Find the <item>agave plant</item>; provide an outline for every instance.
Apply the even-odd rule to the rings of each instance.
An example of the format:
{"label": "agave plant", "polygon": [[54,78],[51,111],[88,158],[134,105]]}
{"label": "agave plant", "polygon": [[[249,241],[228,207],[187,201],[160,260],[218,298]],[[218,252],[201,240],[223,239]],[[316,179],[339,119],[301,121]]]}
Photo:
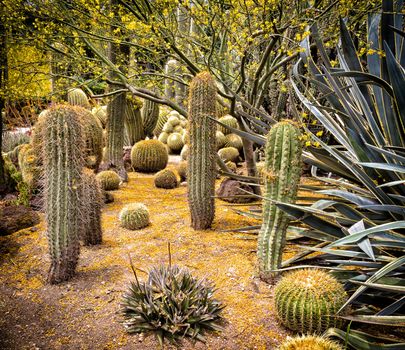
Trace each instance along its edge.
{"label": "agave plant", "polygon": [[174,341],[187,337],[205,342],[205,337],[201,334],[206,330],[221,331],[223,327],[219,325],[221,311],[224,307],[221,302],[213,298],[214,288],[208,281],[195,279],[187,269],[169,265],[170,266],[161,265],[151,269],[146,282],[140,282],[134,268],[135,281],[131,282],[130,288],[124,296],[122,307],[122,312],[124,319],[124,325],[128,333],[142,333],[151,332],[155,334],[162,346],[165,338]]}
{"label": "agave plant", "polygon": [[[306,252],[284,262],[283,266],[315,263],[325,268],[333,269],[336,276],[344,281],[351,296],[341,310],[351,304],[353,312],[345,318],[355,322],[387,326],[405,326],[404,306],[405,302],[405,234],[405,44],[402,19],[403,1],[394,2],[383,0],[381,13],[371,14],[368,23],[368,44],[369,50],[365,64],[360,57],[344,21],[340,21],[340,42],[336,49],[338,65],[333,67],[321,39],[316,24],[311,29],[312,35],[301,42],[302,50],[300,61],[293,68],[292,86],[304,106],[335,137],[337,145],[328,145],[312,134],[313,139],[320,144],[321,148],[311,148],[305,155],[305,161],[334,175],[330,177],[316,177],[320,182],[328,184],[330,188],[317,191],[323,195],[328,195],[328,199],[321,199],[309,206],[278,203],[280,207],[308,227],[300,233],[317,241],[315,246],[304,248]],[[350,331],[347,342],[357,349],[368,348],[371,338],[360,332]],[[305,89],[308,80],[328,101],[322,104]],[[311,36],[316,44],[322,63],[316,64],[310,51]],[[405,344],[386,345],[384,340],[380,340],[378,349],[391,348],[405,348]],[[309,73],[305,77],[299,73],[304,65]],[[311,256],[312,252],[318,252],[316,259]]]}

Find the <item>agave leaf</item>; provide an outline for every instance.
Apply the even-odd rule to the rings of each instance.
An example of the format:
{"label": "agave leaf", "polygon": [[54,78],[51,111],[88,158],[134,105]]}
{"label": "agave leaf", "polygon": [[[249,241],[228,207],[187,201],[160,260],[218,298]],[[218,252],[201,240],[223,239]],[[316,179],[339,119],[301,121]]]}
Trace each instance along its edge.
{"label": "agave leaf", "polygon": [[359,162],[358,164],[363,166],[372,168],[381,169],[385,170],[398,172],[401,173],[405,173],[405,166],[395,165],[396,164],[382,163],[375,163]]}
{"label": "agave leaf", "polygon": [[[374,261],[376,260],[375,257],[372,247],[368,238],[366,236],[365,238],[357,242],[358,245],[361,250],[365,253]],[[355,224],[348,229],[348,232],[352,235],[365,230],[364,220],[360,220]]]}
{"label": "agave leaf", "polygon": [[343,342],[347,342],[352,348],[359,350],[401,350],[405,348],[405,343],[399,343],[393,344],[393,341],[391,339],[379,338],[371,336],[369,334],[351,329],[347,332],[336,328],[329,328],[323,335],[331,337],[336,337],[340,338]]}
{"label": "agave leaf", "polygon": [[346,319],[352,321],[365,323],[379,325],[392,326],[396,326],[401,327],[405,326],[405,316],[386,316],[366,315],[360,315],[356,316],[342,316],[343,319]]}
{"label": "agave leaf", "polygon": [[394,313],[398,310],[405,305],[405,296],[402,296],[402,297],[393,303],[389,305],[382,310],[377,313],[376,315],[379,316],[383,316],[390,315]]}
{"label": "agave leaf", "polygon": [[391,285],[387,284],[375,283],[369,283],[357,281],[350,281],[353,283],[358,284],[369,288],[380,289],[378,290],[389,291],[394,292],[405,293],[405,286]]}

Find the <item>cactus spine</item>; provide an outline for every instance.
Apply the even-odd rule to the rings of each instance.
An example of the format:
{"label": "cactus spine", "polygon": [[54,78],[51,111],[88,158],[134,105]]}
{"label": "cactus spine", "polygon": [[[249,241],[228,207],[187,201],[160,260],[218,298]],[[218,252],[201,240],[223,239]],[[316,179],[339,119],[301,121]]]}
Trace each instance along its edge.
{"label": "cactus spine", "polygon": [[144,135],[143,126],[140,108],[139,103],[133,102],[132,97],[127,99],[125,110],[125,130],[129,145],[126,146],[133,146],[137,142],[144,139]]}
{"label": "cactus spine", "polygon": [[51,263],[48,279],[50,283],[57,283],[67,280],[74,274],[79,256],[79,237],[82,226],[81,211],[82,193],[81,189],[82,183],[82,169],[84,165],[84,141],[81,123],[77,114],[73,108],[66,106],[54,106],[44,117],[43,141],[42,156],[45,177],[44,181],[45,199],[45,207],[47,226],[47,233]]}
{"label": "cactus spine", "polygon": [[85,245],[92,245],[101,244],[102,240],[101,215],[102,201],[102,192],[95,175],[91,170],[85,169],[83,173],[83,188],[84,192],[83,211],[85,215],[85,223],[82,238]]}
{"label": "cactus spine", "polygon": [[300,130],[292,121],[284,120],[274,125],[268,134],[265,152],[265,168],[264,172],[265,190],[265,195],[266,199],[263,204],[263,222],[259,233],[258,242],[258,249],[259,271],[262,278],[273,277],[270,271],[279,268],[281,264],[282,252],[285,242],[286,232],[289,221],[288,216],[271,201],[278,201],[292,204],[295,200],[301,171],[301,154],[302,150],[300,138]]}
{"label": "cactus spine", "polygon": [[216,123],[209,117],[215,117],[216,113],[216,85],[214,80],[208,72],[202,72],[193,79],[190,86],[189,107],[189,144],[188,167],[188,199],[191,216],[191,226],[195,229],[206,229],[210,227],[214,218],[215,211],[214,198],[215,193],[216,145]]}

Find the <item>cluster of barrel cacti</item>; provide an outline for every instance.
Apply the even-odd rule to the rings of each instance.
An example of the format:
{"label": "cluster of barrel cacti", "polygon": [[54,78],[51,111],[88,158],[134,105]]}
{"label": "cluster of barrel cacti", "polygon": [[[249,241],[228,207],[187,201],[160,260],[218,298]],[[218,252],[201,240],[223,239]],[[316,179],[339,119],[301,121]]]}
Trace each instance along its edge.
{"label": "cluster of barrel cacti", "polygon": [[167,115],[167,119],[162,128],[162,130],[157,139],[167,146],[168,153],[178,154],[182,149],[185,143],[185,137],[187,124],[187,120],[176,111],[172,111]]}

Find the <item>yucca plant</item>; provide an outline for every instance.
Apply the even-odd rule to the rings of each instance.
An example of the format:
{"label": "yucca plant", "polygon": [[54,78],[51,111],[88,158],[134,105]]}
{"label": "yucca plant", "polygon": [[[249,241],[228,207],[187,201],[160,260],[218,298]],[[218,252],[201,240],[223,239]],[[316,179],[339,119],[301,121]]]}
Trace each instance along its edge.
{"label": "yucca plant", "polygon": [[[305,161],[334,175],[330,177],[316,177],[319,181],[329,185],[329,189],[317,191],[323,195],[328,195],[328,199],[322,199],[309,206],[286,204],[278,204],[283,210],[307,225],[308,229],[300,233],[317,241],[314,247],[303,247],[306,251],[284,262],[283,267],[299,263],[314,263],[333,269],[335,276],[346,282],[346,287],[351,295],[341,311],[350,304],[354,311],[345,318],[355,322],[352,327],[359,322],[383,326],[404,326],[405,284],[404,276],[405,220],[405,48],[402,17],[403,1],[394,2],[383,0],[381,13],[371,14],[368,23],[368,45],[367,64],[363,63],[345,22],[340,22],[340,43],[336,49],[338,66],[332,66],[315,24],[311,29],[312,37],[320,54],[322,63],[315,64],[310,52],[311,36],[301,42],[302,50],[300,61],[294,66],[292,84],[297,95],[305,107],[335,138],[337,145],[328,145],[312,134],[313,140],[320,143],[320,148],[311,148],[305,155]],[[351,331],[347,337],[348,343],[357,349],[369,348],[368,336]],[[308,80],[328,102],[322,104],[304,89]],[[380,340],[378,349],[390,348],[405,348],[405,343],[395,347],[384,345],[385,340]],[[309,73],[304,76],[299,73],[304,65]],[[312,260],[308,255],[312,252],[320,253]]]}
{"label": "yucca plant", "polygon": [[135,279],[131,284],[122,302],[122,312],[124,320],[124,325],[128,333],[138,333],[153,332],[162,347],[165,337],[171,341],[177,341],[184,337],[189,337],[204,342],[206,341],[202,333],[206,330],[221,331],[222,327],[217,323],[221,320],[220,313],[224,307],[221,302],[213,298],[214,288],[212,284],[205,280],[200,280],[194,277],[187,269],[169,265],[154,266],[150,271],[146,282],[140,282],[133,267]]}

